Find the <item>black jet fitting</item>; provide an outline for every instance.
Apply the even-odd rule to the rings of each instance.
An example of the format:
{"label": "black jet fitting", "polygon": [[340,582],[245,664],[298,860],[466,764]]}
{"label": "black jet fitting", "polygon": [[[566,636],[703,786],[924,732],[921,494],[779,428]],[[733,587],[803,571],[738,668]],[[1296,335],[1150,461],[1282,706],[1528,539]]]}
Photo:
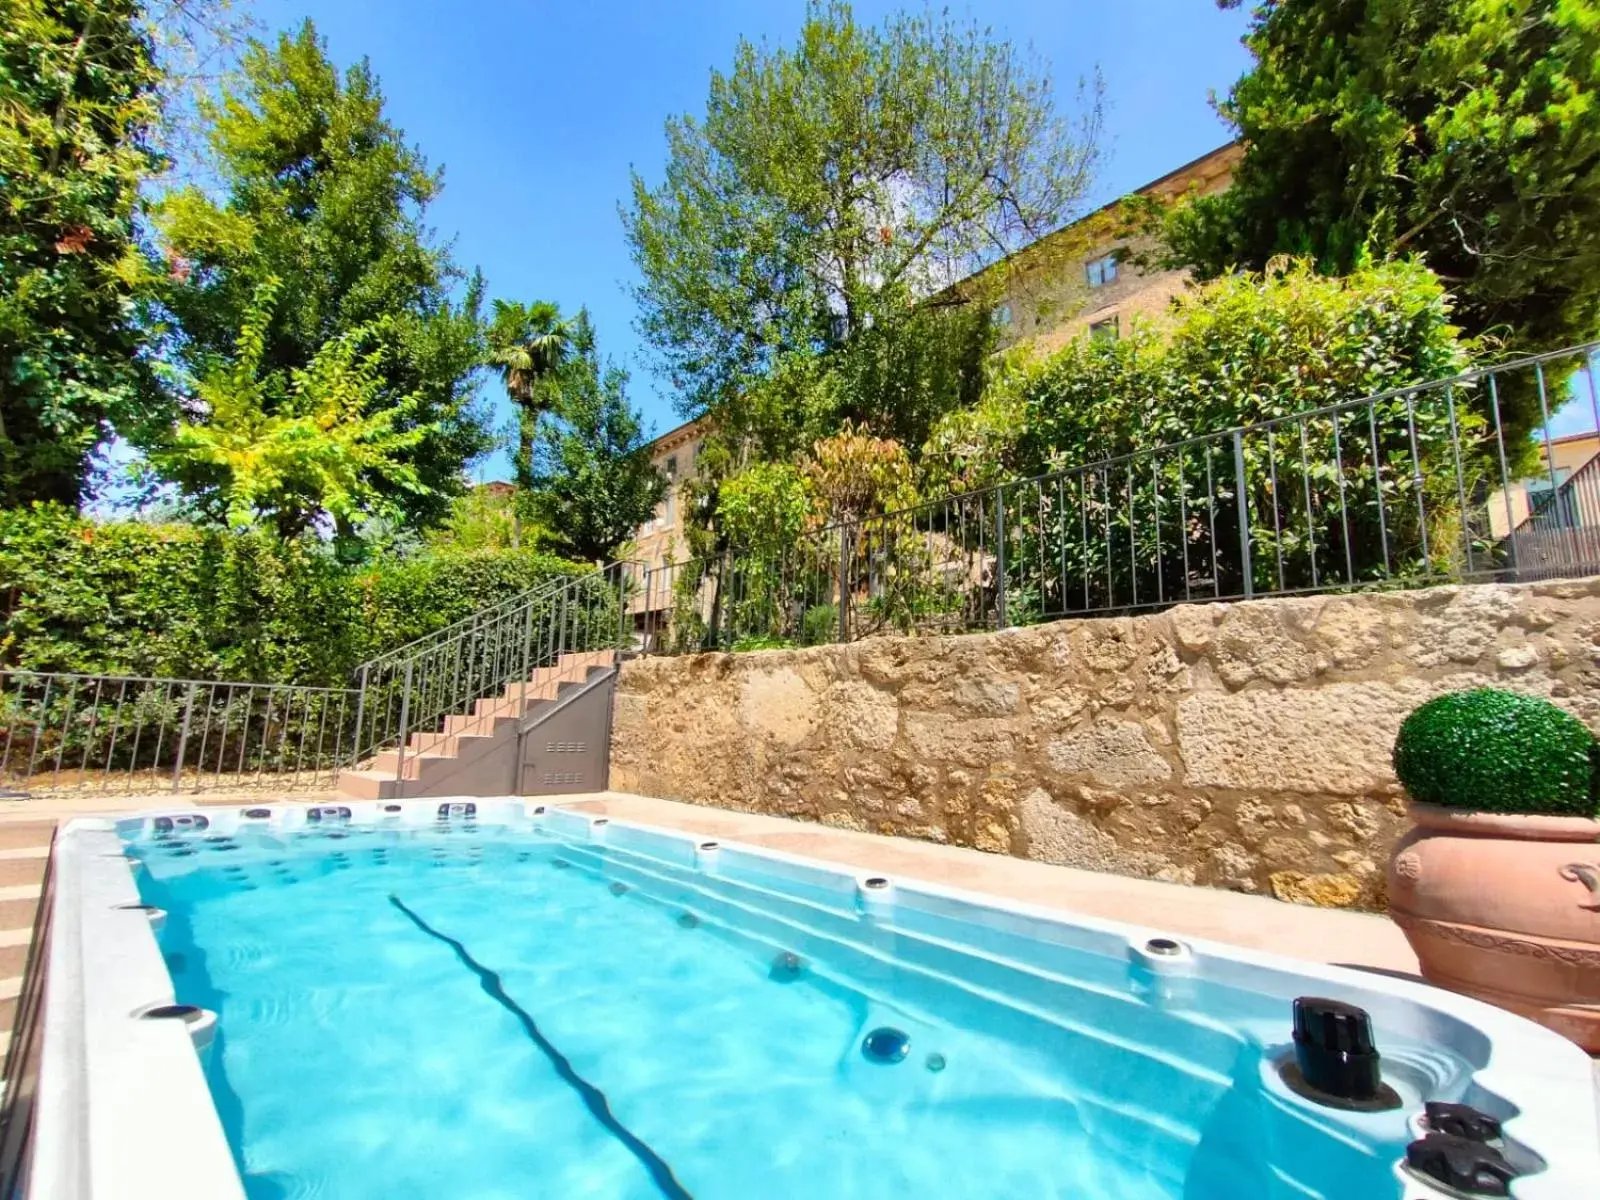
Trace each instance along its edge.
{"label": "black jet fitting", "polygon": [[1374,1044],[1370,1015],[1362,1008],[1337,1000],[1315,997],[1295,998],[1293,1023],[1294,1061],[1282,1064],[1281,1076],[1292,1091],[1329,1107],[1363,1111],[1383,1111],[1400,1106],[1399,1094],[1381,1081],[1380,1056]]}
{"label": "black jet fitting", "polygon": [[1498,1150],[1475,1140],[1446,1133],[1432,1132],[1407,1146],[1406,1164],[1417,1174],[1468,1196],[1507,1197],[1517,1172]]}
{"label": "black jet fitting", "polygon": [[1498,1119],[1469,1105],[1430,1100],[1425,1105],[1425,1120],[1429,1131],[1446,1134],[1485,1144],[1502,1139],[1502,1129]]}

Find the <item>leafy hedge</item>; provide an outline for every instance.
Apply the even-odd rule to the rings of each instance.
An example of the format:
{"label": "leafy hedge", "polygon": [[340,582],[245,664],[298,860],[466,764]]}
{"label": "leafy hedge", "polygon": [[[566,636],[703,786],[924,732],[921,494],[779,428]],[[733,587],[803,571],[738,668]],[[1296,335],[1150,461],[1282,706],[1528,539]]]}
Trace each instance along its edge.
{"label": "leafy hedge", "polygon": [[1440,280],[1418,261],[1396,261],[1362,268],[1339,280],[1321,276],[1307,263],[1287,260],[1264,274],[1231,274],[1180,295],[1168,320],[1160,325],[1136,325],[1120,339],[1078,339],[1007,382],[1021,395],[1019,466],[1026,474],[1058,465],[1076,466],[1240,425],[1246,425],[1456,374],[1469,366],[1469,355],[1450,319],[1450,301]]}
{"label": "leafy hedge", "polygon": [[1476,689],[1443,695],[1417,708],[1401,725],[1392,756],[1396,774],[1414,800],[1464,810],[1509,813],[1600,816],[1600,764],[1596,758],[1596,739],[1582,722],[1546,701],[1494,689]]}
{"label": "leafy hedge", "polygon": [[282,541],[261,533],[230,533],[176,524],[87,521],[60,507],[40,506],[0,512],[0,662],[9,667],[101,674],[134,674],[342,685],[358,662],[466,616],[478,608],[580,567],[554,556],[518,551],[435,552],[358,567],[342,565],[315,540]]}

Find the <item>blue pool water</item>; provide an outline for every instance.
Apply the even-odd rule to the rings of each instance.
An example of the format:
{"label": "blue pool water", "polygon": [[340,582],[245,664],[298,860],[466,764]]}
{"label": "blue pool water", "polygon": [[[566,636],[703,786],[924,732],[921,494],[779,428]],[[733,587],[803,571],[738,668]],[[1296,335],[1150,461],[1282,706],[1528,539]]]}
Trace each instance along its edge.
{"label": "blue pool water", "polygon": [[[775,1200],[779,1197],[1186,1200],[1400,1196],[1392,1167],[1407,1139],[1403,1115],[1335,1119],[1278,1094],[1265,1061],[1288,1037],[1283,999],[1143,975],[1119,958],[971,925],[933,907],[864,909],[851,882],[704,873],[689,858],[557,839],[536,828],[459,822],[423,828],[241,829],[236,835],[134,840],[142,898],[170,913],[160,937],[179,1000],[217,1011],[219,1034],[208,1055],[208,1079],[249,1195],[257,1200],[562,1197]],[[1416,1074],[1447,1084],[1465,1071],[1424,1048],[1387,1046]],[[886,1065],[862,1053],[867,1034],[886,1026],[910,1036],[904,1058]]]}

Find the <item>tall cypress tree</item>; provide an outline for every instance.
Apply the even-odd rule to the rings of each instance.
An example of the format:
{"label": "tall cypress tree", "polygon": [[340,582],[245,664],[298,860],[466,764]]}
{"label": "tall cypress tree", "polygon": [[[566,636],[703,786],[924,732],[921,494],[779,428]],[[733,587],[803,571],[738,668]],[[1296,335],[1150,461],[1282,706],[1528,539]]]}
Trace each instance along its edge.
{"label": "tall cypress tree", "polygon": [[466,276],[425,228],[425,211],[441,187],[441,176],[386,117],[379,82],[365,60],[342,73],[331,63],[311,21],[272,44],[250,43],[242,56],[240,80],[206,108],[212,164],[222,183],[220,197],[191,186],[166,196],[158,211],[174,276],[163,297],[178,331],[164,350],[193,376],[236,354],[238,333],[264,280],[277,279],[281,298],[265,331],[259,369],[266,373],[303,370],[326,344],[359,331],[380,339],[381,385],[373,393],[372,406],[385,409],[406,396],[410,427],[427,431],[407,453],[420,488],[399,488],[381,478],[369,481],[390,497],[413,526],[434,523],[462,487],[462,467],[492,444],[486,418],[474,401],[474,371],[482,361],[481,278]]}

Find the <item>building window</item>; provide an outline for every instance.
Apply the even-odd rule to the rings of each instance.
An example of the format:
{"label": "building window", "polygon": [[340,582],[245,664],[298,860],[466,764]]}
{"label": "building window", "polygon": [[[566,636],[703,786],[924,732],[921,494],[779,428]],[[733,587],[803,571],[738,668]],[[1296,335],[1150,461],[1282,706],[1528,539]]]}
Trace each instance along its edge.
{"label": "building window", "polygon": [[1105,319],[1093,322],[1088,326],[1090,338],[1095,341],[1110,340],[1116,340],[1120,335],[1118,316],[1114,315]]}
{"label": "building window", "polygon": [[1013,310],[1010,302],[1002,302],[991,311],[991,323],[997,330],[1006,331],[1011,329],[1013,322]]}
{"label": "building window", "polygon": [[1089,288],[1098,288],[1114,282],[1118,276],[1118,264],[1116,256],[1113,252],[1089,261],[1086,265],[1086,277]]}

